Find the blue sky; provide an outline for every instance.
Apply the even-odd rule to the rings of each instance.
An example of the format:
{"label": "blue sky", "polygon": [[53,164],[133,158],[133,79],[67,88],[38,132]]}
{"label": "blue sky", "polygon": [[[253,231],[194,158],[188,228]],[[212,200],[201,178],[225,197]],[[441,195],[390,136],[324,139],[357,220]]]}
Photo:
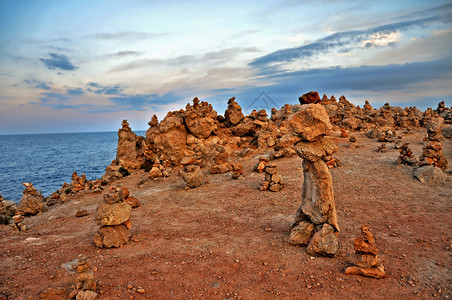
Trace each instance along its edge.
{"label": "blue sky", "polygon": [[182,108],[196,96],[211,103],[219,113],[223,114],[229,98],[234,95],[243,108],[258,108],[260,99],[255,101],[263,91],[275,106],[297,103],[298,96],[312,90],[338,98],[343,95],[359,106],[367,100],[377,108],[387,102],[400,106],[434,107],[443,99],[448,106],[452,106],[452,3],[448,1],[258,1],[175,1],[127,0],[91,1],[1,0],[0,5],[0,134],[58,132],[103,131],[118,130],[122,119],[128,119],[133,130],[146,129],[151,116],[155,113],[162,119],[168,111]]}

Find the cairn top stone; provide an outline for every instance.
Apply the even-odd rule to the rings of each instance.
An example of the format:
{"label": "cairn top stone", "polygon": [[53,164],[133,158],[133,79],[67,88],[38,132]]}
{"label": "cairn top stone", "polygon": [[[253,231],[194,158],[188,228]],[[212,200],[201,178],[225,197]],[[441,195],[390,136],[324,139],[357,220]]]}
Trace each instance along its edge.
{"label": "cairn top stone", "polygon": [[315,141],[326,135],[332,128],[328,114],[323,106],[319,104],[309,104],[307,105],[302,105],[300,109],[289,119],[289,128],[294,134],[299,136],[305,140],[310,142]]}

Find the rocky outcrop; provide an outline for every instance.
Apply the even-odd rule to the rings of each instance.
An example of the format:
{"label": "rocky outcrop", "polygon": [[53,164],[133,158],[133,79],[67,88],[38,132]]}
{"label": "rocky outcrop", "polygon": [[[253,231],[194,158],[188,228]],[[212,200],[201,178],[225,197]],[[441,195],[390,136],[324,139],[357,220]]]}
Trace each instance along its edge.
{"label": "rocky outcrop", "polygon": [[[330,160],[333,153],[337,151],[337,147],[324,137],[332,127],[325,109],[319,104],[304,105],[291,119],[295,134],[302,139],[293,146],[303,161],[302,165],[304,178],[302,193],[302,203],[298,210],[290,237],[289,242],[296,245],[303,245],[308,244],[309,254],[314,255],[333,256],[337,254],[339,250],[338,236],[339,226],[337,220],[332,180],[331,174],[325,162]],[[309,243],[306,242],[311,235]]]}
{"label": "rocky outcrop", "polygon": [[144,138],[135,134],[131,129],[126,119],[122,123],[122,128],[118,132],[118,144],[116,158],[117,163],[122,167],[128,170],[139,169],[145,160],[142,145]]}
{"label": "rocky outcrop", "polygon": [[9,224],[9,223],[11,219],[13,215],[14,217],[17,208],[15,203],[12,201],[5,200],[1,194],[0,196],[0,224],[5,224],[5,225]]}
{"label": "rocky outcrop", "polygon": [[132,209],[130,205],[124,202],[124,191],[118,187],[111,187],[109,193],[104,194],[103,201],[99,205],[95,217],[95,221],[98,226],[101,226],[94,236],[94,242],[97,247],[104,248],[119,247],[127,243],[131,235],[129,230],[131,226],[130,217],[131,211]]}
{"label": "rocky outcrop", "polygon": [[360,275],[377,278],[382,278],[386,277],[382,261],[377,255],[378,251],[375,245],[375,239],[370,231],[369,227],[366,224],[361,227],[362,238],[356,238],[354,242],[354,247],[355,253],[349,256],[349,262],[353,265],[345,269],[345,274],[350,275]]}
{"label": "rocky outcrop", "polygon": [[277,168],[275,163],[271,163],[267,165],[266,165],[263,170],[265,172],[265,176],[264,178],[260,183],[260,185],[259,190],[264,191],[268,190],[273,192],[277,192],[281,190],[286,186],[283,182],[282,177],[278,174],[277,173]]}
{"label": "rocky outcrop", "polygon": [[44,197],[40,190],[38,194],[38,192],[31,182],[22,184],[25,186],[21,200],[17,208],[17,213],[23,215],[35,215],[42,212],[47,208],[44,201]]}

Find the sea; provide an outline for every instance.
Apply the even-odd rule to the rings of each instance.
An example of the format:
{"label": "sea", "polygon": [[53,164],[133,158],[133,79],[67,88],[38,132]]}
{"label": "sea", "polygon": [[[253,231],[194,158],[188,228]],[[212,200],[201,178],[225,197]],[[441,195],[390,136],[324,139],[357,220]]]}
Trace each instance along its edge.
{"label": "sea", "polygon": [[[0,194],[6,199],[19,203],[24,189],[23,182],[32,182],[37,190],[41,190],[43,195],[47,197],[62,186],[64,182],[70,183],[72,174],[75,170],[79,175],[85,174],[88,179],[99,179],[105,172],[105,168],[115,159],[118,139],[117,132],[94,132],[90,133],[68,133],[13,135],[0,135]],[[144,135],[145,131],[135,131],[139,135]]]}

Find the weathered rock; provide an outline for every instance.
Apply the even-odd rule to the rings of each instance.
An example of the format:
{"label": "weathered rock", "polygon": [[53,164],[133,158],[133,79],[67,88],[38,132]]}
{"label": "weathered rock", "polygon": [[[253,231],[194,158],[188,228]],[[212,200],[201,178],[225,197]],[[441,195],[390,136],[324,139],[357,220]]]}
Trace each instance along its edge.
{"label": "weathered rock", "polygon": [[324,223],[321,230],[315,233],[309,244],[307,248],[307,253],[311,255],[328,256],[334,256],[338,253],[339,249],[339,242],[337,236],[337,234],[332,226],[328,224]]}
{"label": "weathered rock", "polygon": [[40,300],[65,300],[68,298],[68,294],[67,290],[63,287],[49,287],[40,292],[39,297]]}
{"label": "weathered rock", "polygon": [[412,165],[417,165],[418,163],[418,161],[414,156],[410,148],[409,147],[409,143],[405,143],[401,148],[400,151],[400,155],[397,160],[396,162],[397,164]]}
{"label": "weathered rock", "polygon": [[307,141],[314,141],[327,134],[332,128],[328,115],[325,109],[322,105],[318,104],[310,104],[308,105],[304,105],[288,120],[288,124],[293,134],[297,135],[301,137]]}
{"label": "weathered rock", "polygon": [[77,297],[76,295],[76,300],[93,300],[97,298],[97,293],[91,290],[84,290],[86,291],[82,291],[78,292]]}
{"label": "weathered rock", "polygon": [[103,202],[98,205],[95,221],[98,226],[113,225],[118,225],[123,223],[128,220],[129,220],[132,208],[128,204],[123,202],[119,202],[111,204]]}
{"label": "weathered rock", "polygon": [[452,125],[450,126],[449,126],[445,128],[441,131],[443,136],[448,139],[452,139]]}
{"label": "weathered rock", "polygon": [[86,216],[88,215],[88,211],[86,209],[84,210],[80,210],[76,212],[75,217],[81,217]]}
{"label": "weathered rock", "polygon": [[366,134],[367,137],[373,139],[374,139],[378,138],[381,134],[382,133],[381,130],[377,129],[373,129],[369,131]]}
{"label": "weathered rock", "polygon": [[310,222],[306,221],[302,221],[296,226],[292,228],[289,238],[289,243],[294,245],[301,246],[307,246],[309,243],[313,235],[314,235],[315,229],[314,225]]}
{"label": "weathered rock", "polygon": [[316,104],[321,102],[320,96],[319,96],[318,92],[314,91],[309,92],[299,97],[299,101],[301,105],[308,104]]}
{"label": "weathered rock", "polygon": [[204,176],[200,167],[195,165],[191,165],[189,166],[185,166],[183,170],[180,171],[181,176],[188,186],[192,188],[198,187],[201,185],[205,183],[205,181]]}
{"label": "weathered rock", "polygon": [[386,277],[383,266],[376,268],[375,267],[369,268],[363,268],[356,266],[352,266],[347,268],[346,267],[345,274],[348,275],[360,275],[368,277],[371,277],[379,279],[384,278]]}
{"label": "weathered rock", "polygon": [[[284,188],[285,186],[280,175],[277,174],[276,164],[275,163],[271,163],[267,165],[263,168],[263,169],[265,173],[265,177],[261,183],[260,184],[259,190],[263,191],[268,190],[272,191],[273,192],[277,192]],[[262,160],[261,163],[263,163]]]}
{"label": "weathered rock", "polygon": [[357,252],[368,253],[376,255],[378,252],[377,248],[372,244],[368,242],[361,238],[356,238],[354,242],[354,250]]}
{"label": "weathered rock", "polygon": [[15,202],[6,200],[0,194],[0,224],[9,224],[10,219],[13,217],[15,213],[17,208]]}
{"label": "weathered rock", "polygon": [[128,242],[129,238],[130,238],[131,234],[129,230],[126,225],[120,224],[122,225],[107,226],[103,226],[99,228],[94,237],[94,242],[97,247],[101,248],[105,248],[120,247]]}
{"label": "weathered rock", "polygon": [[330,156],[338,150],[338,147],[327,139],[324,138],[314,142],[310,142],[302,141],[296,144],[294,148],[299,156],[304,159],[311,161],[315,161],[323,157]]}
{"label": "weathered rock", "polygon": [[142,164],[144,163],[145,159],[142,147],[142,143],[144,138],[136,135],[131,129],[128,124],[127,120],[123,120],[122,127],[118,132],[118,143],[116,159],[119,165],[126,169],[139,169]]}
{"label": "weathered rock", "polygon": [[241,107],[239,105],[235,100],[235,97],[233,97],[229,99],[228,103],[228,107],[226,111],[225,112],[225,121],[228,127],[229,126],[234,126],[241,122],[244,118]]}
{"label": "weathered rock", "polygon": [[422,183],[429,184],[437,184],[446,182],[449,178],[449,176],[445,173],[439,168],[438,168],[433,165],[428,165],[417,168],[414,172],[414,175],[412,175]]}
{"label": "weathered rock", "polygon": [[21,200],[16,210],[25,214],[34,215],[44,211],[47,208],[44,202],[44,198],[40,191],[39,194],[31,182],[29,183],[22,183],[25,187]]}

